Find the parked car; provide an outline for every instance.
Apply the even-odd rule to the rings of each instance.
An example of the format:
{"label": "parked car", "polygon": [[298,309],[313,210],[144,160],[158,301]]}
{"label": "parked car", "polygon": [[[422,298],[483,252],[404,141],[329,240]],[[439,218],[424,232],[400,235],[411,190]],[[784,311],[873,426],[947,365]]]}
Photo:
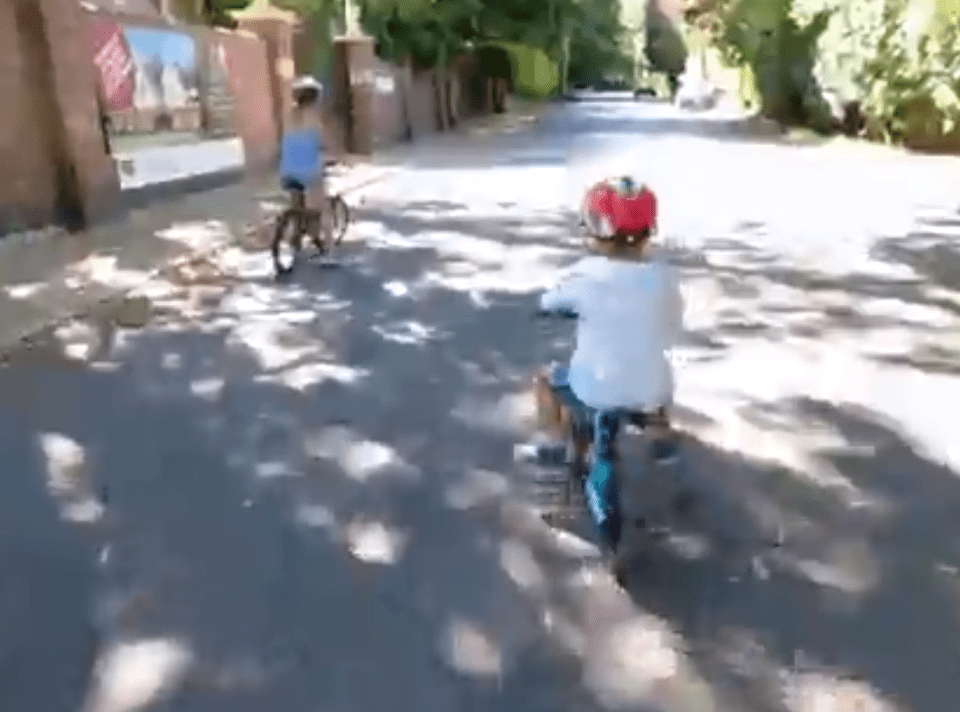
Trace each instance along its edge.
{"label": "parked car", "polygon": [[628,91],[630,88],[629,84],[622,78],[603,78],[594,85],[595,90],[600,91]]}
{"label": "parked car", "polygon": [[721,90],[711,84],[703,78],[698,76],[685,75],[679,78],[679,85],[674,100],[677,106],[684,109],[703,111],[715,108],[722,94]]}
{"label": "parked car", "polygon": [[657,97],[657,92],[653,87],[647,86],[639,86],[634,89],[634,99],[638,100],[643,97]]}

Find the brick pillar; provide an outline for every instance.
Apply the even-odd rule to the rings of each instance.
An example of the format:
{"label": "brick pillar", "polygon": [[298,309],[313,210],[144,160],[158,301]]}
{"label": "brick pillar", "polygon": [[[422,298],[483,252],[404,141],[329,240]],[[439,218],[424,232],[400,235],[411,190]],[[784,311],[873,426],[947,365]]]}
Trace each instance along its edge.
{"label": "brick pillar", "polygon": [[360,36],[358,37],[343,37],[335,39],[334,60],[336,86],[333,93],[335,110],[345,127],[346,147],[349,152],[359,154],[371,154],[373,144],[373,117],[374,65],[375,55],[373,38]]}
{"label": "brick pillar", "polygon": [[294,25],[292,21],[278,17],[252,17],[238,17],[239,29],[250,31],[264,41],[266,48],[267,60],[270,78],[270,97],[278,138],[283,135],[284,128],[288,125],[292,108],[291,85],[294,78],[293,39]]}

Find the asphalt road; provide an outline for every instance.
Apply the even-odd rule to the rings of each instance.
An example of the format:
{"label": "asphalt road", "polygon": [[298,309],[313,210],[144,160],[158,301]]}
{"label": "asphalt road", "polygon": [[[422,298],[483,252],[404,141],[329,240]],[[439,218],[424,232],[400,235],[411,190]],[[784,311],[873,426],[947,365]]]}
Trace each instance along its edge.
{"label": "asphalt road", "polygon": [[[142,328],[110,328],[103,316],[44,332],[0,371],[0,710],[374,712],[379,710],[529,712],[598,710],[800,712],[835,710],[950,712],[959,698],[960,453],[953,414],[960,396],[959,171],[955,159],[923,158],[858,144],[796,145],[750,139],[718,116],[690,116],[661,105],[594,100],[563,106],[512,133],[427,143],[388,180],[370,189],[338,268],[306,267],[287,285],[272,282],[264,252],[238,247],[141,289],[151,308]],[[645,177],[662,197],[663,244],[683,270],[688,332],[677,354],[678,418],[686,434],[691,478],[708,506],[696,536],[637,565],[626,593],[598,571],[587,542],[548,531],[523,506],[511,447],[530,433],[529,376],[537,365],[558,352],[528,320],[539,290],[581,252],[571,212],[588,181],[623,169]]]}

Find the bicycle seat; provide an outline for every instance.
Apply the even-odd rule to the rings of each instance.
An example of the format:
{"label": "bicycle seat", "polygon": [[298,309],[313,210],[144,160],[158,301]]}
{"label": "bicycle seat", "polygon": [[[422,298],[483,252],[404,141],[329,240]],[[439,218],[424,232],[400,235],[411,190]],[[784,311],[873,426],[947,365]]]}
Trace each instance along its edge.
{"label": "bicycle seat", "polygon": [[299,180],[292,178],[284,178],[282,181],[282,186],[284,190],[299,192],[305,192],[305,187]]}

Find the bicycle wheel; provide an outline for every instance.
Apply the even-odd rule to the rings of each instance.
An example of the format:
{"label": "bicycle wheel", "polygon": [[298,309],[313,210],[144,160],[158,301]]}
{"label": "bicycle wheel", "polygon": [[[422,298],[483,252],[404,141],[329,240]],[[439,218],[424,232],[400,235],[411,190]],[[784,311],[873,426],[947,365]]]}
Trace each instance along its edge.
{"label": "bicycle wheel", "polygon": [[346,233],[350,220],[350,210],[340,194],[331,197],[329,203],[331,226],[331,236],[334,245],[340,245]]}
{"label": "bicycle wheel", "polygon": [[300,211],[289,209],[284,211],[278,216],[273,240],[271,244],[271,252],[276,276],[280,277],[288,275],[294,271],[300,252],[303,232],[303,226]]}

